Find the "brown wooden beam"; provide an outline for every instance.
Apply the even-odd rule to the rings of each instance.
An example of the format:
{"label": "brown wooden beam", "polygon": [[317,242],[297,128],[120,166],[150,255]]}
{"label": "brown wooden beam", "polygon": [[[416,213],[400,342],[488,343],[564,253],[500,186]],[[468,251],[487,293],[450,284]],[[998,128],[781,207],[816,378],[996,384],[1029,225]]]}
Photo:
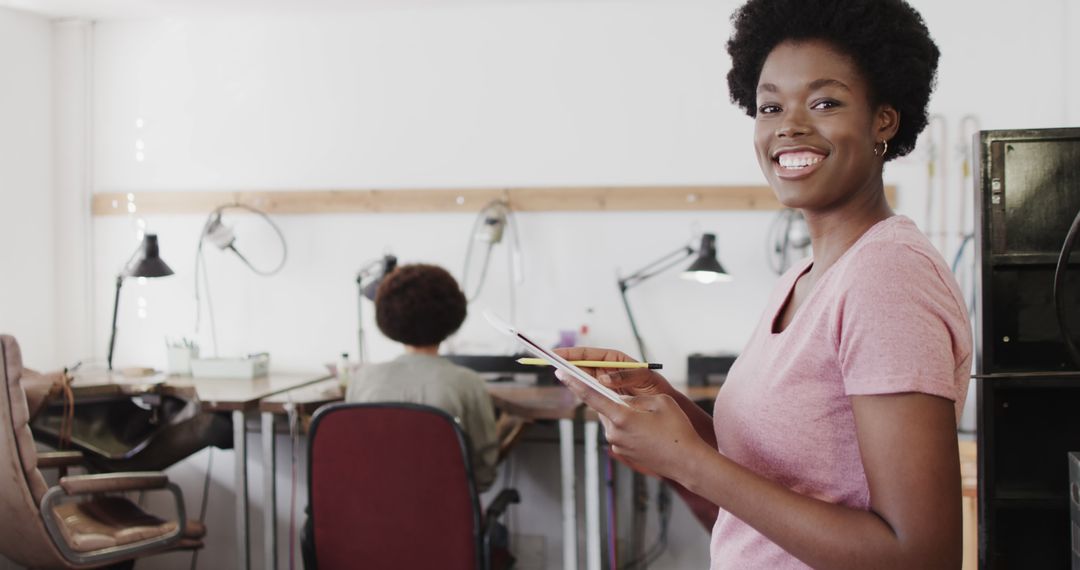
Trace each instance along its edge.
{"label": "brown wooden beam", "polygon": [[[206,213],[223,204],[240,203],[252,206],[270,214],[461,212],[477,212],[494,199],[506,199],[513,210],[523,212],[556,211],[690,211],[729,210],[775,210],[781,208],[769,186],[621,186],[599,187],[548,187],[436,189],[265,191],[166,191],[127,193],[95,193],[92,200],[93,216],[128,215],[133,204],[136,214],[183,214]],[[889,202],[895,204],[896,188],[890,186],[885,189]]]}

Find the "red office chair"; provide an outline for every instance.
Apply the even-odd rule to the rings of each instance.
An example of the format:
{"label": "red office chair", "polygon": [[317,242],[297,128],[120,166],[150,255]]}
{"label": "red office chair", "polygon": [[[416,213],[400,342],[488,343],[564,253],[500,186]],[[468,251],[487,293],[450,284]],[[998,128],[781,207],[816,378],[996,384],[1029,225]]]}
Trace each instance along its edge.
{"label": "red office chair", "polygon": [[316,413],[309,430],[309,520],[311,531],[307,546],[320,570],[351,568],[386,569],[426,568],[484,570],[498,564],[492,557],[490,539],[494,524],[510,503],[520,502],[517,490],[504,489],[482,514],[471,467],[468,438],[454,419],[441,410],[427,406],[401,403],[349,403],[326,406]]}

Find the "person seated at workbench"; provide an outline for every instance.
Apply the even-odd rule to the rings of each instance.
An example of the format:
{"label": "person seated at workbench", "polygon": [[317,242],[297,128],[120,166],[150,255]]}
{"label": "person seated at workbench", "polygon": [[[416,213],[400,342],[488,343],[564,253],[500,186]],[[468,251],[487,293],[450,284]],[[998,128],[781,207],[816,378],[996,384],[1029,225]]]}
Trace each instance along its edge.
{"label": "person seated at workbench", "polygon": [[467,300],[455,279],[444,269],[435,265],[414,264],[401,266],[386,276],[378,288],[375,299],[377,326],[385,336],[404,345],[405,353],[391,361],[363,366],[350,380],[346,392],[347,402],[406,402],[436,407],[455,417],[471,441],[475,482],[479,491],[490,488],[495,478],[500,446],[493,405],[482,377],[472,370],[457,365],[438,355],[440,344],[461,326],[467,314]]}

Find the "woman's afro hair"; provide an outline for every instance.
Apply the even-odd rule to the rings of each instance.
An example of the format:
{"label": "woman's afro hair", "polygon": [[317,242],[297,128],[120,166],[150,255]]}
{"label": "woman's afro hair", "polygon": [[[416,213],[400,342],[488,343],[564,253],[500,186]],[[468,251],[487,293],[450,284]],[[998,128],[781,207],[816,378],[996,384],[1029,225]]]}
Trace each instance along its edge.
{"label": "woman's afro hair", "polygon": [[750,0],[732,15],[734,31],[726,46],[733,62],[727,77],[731,99],[751,117],[756,115],[756,92],[761,70],[767,57],[776,46],[788,40],[821,40],[849,56],[863,75],[870,89],[871,105],[888,103],[900,113],[900,123],[895,137],[889,141],[886,160],[905,155],[913,150],[918,136],[928,123],[927,106],[935,84],[938,61],[940,53],[919,13],[903,0]]}
{"label": "woman's afro hair", "polygon": [[377,326],[390,339],[412,346],[431,346],[438,345],[458,329],[466,318],[467,301],[456,280],[444,269],[435,265],[413,264],[399,267],[386,276],[378,287],[375,299]]}

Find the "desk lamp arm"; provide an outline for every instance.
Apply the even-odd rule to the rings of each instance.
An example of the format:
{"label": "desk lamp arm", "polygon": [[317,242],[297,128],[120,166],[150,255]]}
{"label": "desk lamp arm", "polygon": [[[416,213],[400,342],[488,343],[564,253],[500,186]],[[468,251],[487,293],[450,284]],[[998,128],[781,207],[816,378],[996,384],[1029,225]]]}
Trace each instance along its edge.
{"label": "desk lamp arm", "polygon": [[[365,264],[357,273],[356,282],[358,289],[358,305],[357,309],[358,325],[358,360],[362,365],[366,361],[362,306],[365,298],[367,297],[365,289],[371,285],[371,279],[378,275],[376,282],[393,270],[397,263],[397,258],[390,254],[386,254]],[[369,299],[374,301],[374,295]]]}
{"label": "desk lamp arm", "polygon": [[112,322],[107,361],[107,366],[109,371],[114,370],[112,366],[115,342],[117,330],[117,321],[118,307],[121,289],[124,277],[123,273],[116,275],[116,283],[114,303],[114,308],[112,316]]}
{"label": "desk lamp arm", "polygon": [[620,278],[618,281],[621,292],[632,288],[654,276],[664,272],[689,257],[695,254],[696,250],[691,245],[686,245],[661,257],[638,270],[628,276]]}
{"label": "desk lamp arm", "polygon": [[358,360],[361,364],[365,362],[365,354],[364,347],[365,345],[363,323],[363,313],[362,306],[365,298],[364,291],[366,282],[374,273],[377,267],[383,262],[383,258],[378,258],[364,265],[357,273],[356,282],[358,289],[358,304],[357,308],[358,328],[358,349],[357,354]]}
{"label": "desk lamp arm", "polygon": [[626,277],[621,278],[617,281],[621,297],[638,349],[640,358],[644,361],[648,361],[648,359],[643,340],[637,327],[627,295],[627,290],[636,286],[650,278],[663,272],[680,263],[696,253],[692,246],[686,245],[650,263]]}

